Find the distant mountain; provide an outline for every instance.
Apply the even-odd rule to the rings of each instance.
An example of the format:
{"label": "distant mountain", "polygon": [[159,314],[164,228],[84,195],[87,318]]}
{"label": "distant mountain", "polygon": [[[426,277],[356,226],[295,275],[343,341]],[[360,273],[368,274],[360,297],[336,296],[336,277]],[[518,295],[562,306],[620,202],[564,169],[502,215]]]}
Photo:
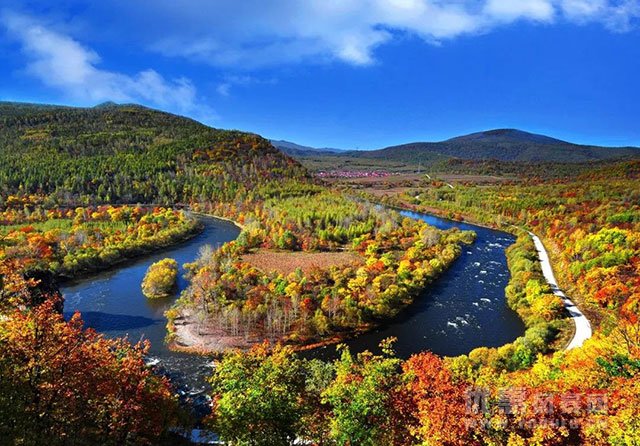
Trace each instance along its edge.
{"label": "distant mountain", "polygon": [[496,129],[452,138],[446,141],[451,143],[460,142],[477,142],[503,144],[504,143],[515,143],[554,144],[569,144],[568,142],[554,138],[542,135],[530,133],[525,131],[514,129]]}
{"label": "distant mountain", "polygon": [[291,156],[298,157],[310,156],[326,154],[325,155],[342,153],[346,150],[331,148],[315,148],[313,147],[300,145],[295,143],[283,140],[270,140],[273,146],[277,148],[286,154]]}
{"label": "distant mountain", "polygon": [[[337,156],[345,156],[368,159],[381,159],[416,164],[427,164],[448,159],[479,160],[493,160],[528,163],[537,162],[572,163],[629,158],[640,158],[640,148],[632,147],[603,147],[576,144],[542,135],[530,133],[515,129],[496,129],[462,136],[439,142],[416,142],[369,151],[351,151],[335,153],[313,152],[317,155],[321,154]],[[295,157],[302,157],[306,154],[289,153]]]}

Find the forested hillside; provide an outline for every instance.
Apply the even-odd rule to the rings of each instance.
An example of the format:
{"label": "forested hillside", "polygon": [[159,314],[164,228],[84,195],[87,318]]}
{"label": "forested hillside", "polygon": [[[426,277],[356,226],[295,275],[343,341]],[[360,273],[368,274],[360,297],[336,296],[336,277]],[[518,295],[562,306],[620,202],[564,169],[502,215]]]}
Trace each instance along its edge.
{"label": "forested hillside", "polygon": [[418,142],[396,146],[370,152],[360,152],[359,156],[371,158],[382,158],[412,162],[423,162],[428,161],[435,157],[447,157],[472,160],[491,159],[502,161],[533,162],[583,162],[640,156],[640,149],[628,147],[619,148],[580,145],[544,136],[513,129],[497,129],[453,138],[445,141],[432,143],[426,142]]}
{"label": "forested hillside", "polygon": [[344,150],[340,149],[328,148],[316,148],[308,146],[299,145],[288,141],[282,140],[271,140],[271,143],[277,148],[286,154],[294,157],[299,156],[307,156],[317,154],[323,154],[327,155],[330,154],[343,152]]}
{"label": "forested hillside", "polygon": [[3,196],[11,194],[46,194],[49,200],[60,204],[133,203],[138,202],[168,204],[212,199],[229,200],[249,193],[261,183],[284,177],[301,178],[306,174],[298,163],[285,156],[264,139],[256,135],[233,131],[216,130],[189,119],[133,105],[107,104],[92,108],[78,108],[7,103],[0,103],[0,191]]}

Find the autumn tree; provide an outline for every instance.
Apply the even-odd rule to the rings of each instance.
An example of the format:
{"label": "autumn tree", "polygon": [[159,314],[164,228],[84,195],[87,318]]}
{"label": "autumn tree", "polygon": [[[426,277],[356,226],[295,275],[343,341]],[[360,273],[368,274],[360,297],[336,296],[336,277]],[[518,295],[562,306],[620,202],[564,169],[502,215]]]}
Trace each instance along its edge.
{"label": "autumn tree", "polygon": [[235,351],[228,352],[216,366],[210,381],[212,388],[212,413],[208,420],[208,425],[225,441],[239,445],[253,445],[276,446],[293,444],[300,428],[300,422],[304,414],[302,398],[305,385],[302,361],[294,355],[290,347],[277,346],[271,350],[268,343],[255,345],[249,352]]}
{"label": "autumn tree", "polygon": [[166,258],[151,265],[148,269],[142,283],[142,290],[144,295],[150,298],[157,298],[166,297],[170,295],[173,288],[175,287],[178,274],[178,264],[174,259]]}
{"label": "autumn tree", "polygon": [[472,435],[472,429],[481,426],[477,417],[471,410],[467,392],[469,385],[462,382],[455,383],[450,372],[446,367],[442,359],[429,352],[423,352],[408,359],[403,365],[403,376],[412,401],[415,406],[417,424],[411,427],[411,432],[425,444],[429,445],[456,446],[463,446],[477,444]]}
{"label": "autumn tree", "polygon": [[41,445],[44,438],[49,445],[102,444],[106,445],[151,444],[159,439],[176,419],[176,401],[166,380],[153,374],[145,364],[144,357],[148,349],[148,344],[130,345],[126,340],[105,338],[91,330],[84,329],[82,320],[77,312],[68,322],[54,310],[56,303],[51,300],[28,311],[16,310],[0,320],[0,437],[9,444]]}
{"label": "autumn tree", "polygon": [[392,340],[385,340],[381,346],[385,355],[377,356],[367,351],[354,357],[346,347],[341,347],[341,357],[334,364],[336,376],[329,387],[323,392],[323,401],[331,406],[330,435],[339,445],[356,445],[371,446],[397,444],[397,439],[403,437],[407,441],[406,426],[397,422],[403,418],[397,414],[394,404],[394,395],[398,388],[400,380],[399,368],[401,361],[395,357],[391,348]]}
{"label": "autumn tree", "polygon": [[24,274],[24,262],[14,259],[2,259],[0,262],[0,313],[14,310],[15,308],[29,306],[35,293],[35,289],[38,285],[38,281],[34,278],[26,278]]}

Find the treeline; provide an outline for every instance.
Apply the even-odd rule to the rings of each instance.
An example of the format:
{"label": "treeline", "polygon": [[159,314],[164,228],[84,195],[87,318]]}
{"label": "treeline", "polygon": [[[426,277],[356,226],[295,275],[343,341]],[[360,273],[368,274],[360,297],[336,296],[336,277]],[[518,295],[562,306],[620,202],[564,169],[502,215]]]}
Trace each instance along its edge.
{"label": "treeline", "polygon": [[532,183],[546,181],[551,181],[560,179],[575,178],[603,167],[609,169],[628,164],[628,162],[616,160],[603,161],[559,162],[547,162],[507,161],[495,159],[469,159],[453,158],[434,162],[427,166],[426,170],[433,174],[483,175],[500,177],[504,179],[512,178],[516,182],[524,181]]}

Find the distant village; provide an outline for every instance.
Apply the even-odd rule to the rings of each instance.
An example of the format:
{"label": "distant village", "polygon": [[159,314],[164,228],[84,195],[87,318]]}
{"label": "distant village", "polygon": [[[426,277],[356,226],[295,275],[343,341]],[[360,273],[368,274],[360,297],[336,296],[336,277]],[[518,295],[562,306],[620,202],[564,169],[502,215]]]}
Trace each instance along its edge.
{"label": "distant village", "polygon": [[360,171],[338,170],[334,170],[330,171],[320,171],[316,173],[316,176],[322,178],[365,178],[369,177],[374,178],[383,178],[392,175],[391,173],[383,171]]}

